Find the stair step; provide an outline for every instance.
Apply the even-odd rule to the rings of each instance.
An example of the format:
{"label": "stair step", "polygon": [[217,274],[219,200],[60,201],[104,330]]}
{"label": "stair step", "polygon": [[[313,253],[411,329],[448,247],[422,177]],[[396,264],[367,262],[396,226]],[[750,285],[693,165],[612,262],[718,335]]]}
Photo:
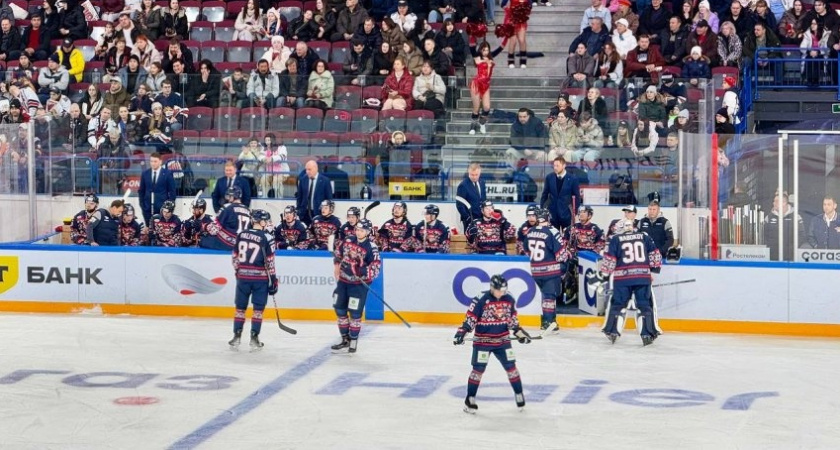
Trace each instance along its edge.
{"label": "stair step", "polygon": [[[545,26],[552,25],[557,28],[566,27],[579,30],[581,18],[583,17],[583,9],[578,11],[572,7],[568,8],[562,8],[566,11],[554,11],[555,7],[547,8],[532,9],[532,11],[551,11],[548,13],[536,14],[532,13],[528,21],[528,30],[530,33],[532,26]],[[495,13],[495,20],[498,25],[504,22],[504,12],[498,9]]]}
{"label": "stair step", "polygon": [[[492,108],[515,111],[522,107],[545,109],[549,109],[556,104],[556,99],[524,99],[492,99],[491,104]],[[457,101],[457,109],[469,110],[473,107],[471,101],[468,97],[467,99],[461,99]]]}
{"label": "stair step", "polygon": [[[522,98],[535,98],[556,99],[559,92],[559,88],[553,87],[532,87],[528,88],[503,86],[493,86],[491,89],[491,99]],[[470,96],[470,90],[467,88],[462,88],[460,91],[462,98],[466,98]]]}
{"label": "stair step", "polygon": [[[450,123],[466,123],[468,124],[471,120],[471,111],[468,109],[461,109],[459,110],[455,110],[451,112]],[[549,109],[543,108],[542,109],[538,108],[539,109],[532,109],[537,117],[543,118],[548,116]],[[496,106],[491,104],[491,107],[496,108]],[[516,109],[510,111],[516,111],[517,107]],[[503,107],[498,109],[504,109]]]}
{"label": "stair step", "polygon": [[489,145],[505,146],[508,145],[510,140],[509,135],[483,135],[478,134],[474,135],[462,135],[454,136],[446,135],[446,145],[467,145],[475,147],[479,145],[483,147]]}
{"label": "stair step", "polygon": [[[452,135],[456,136],[462,134],[468,134],[470,127],[470,122],[448,122],[446,128],[447,135]],[[509,135],[511,126],[511,124],[505,123],[487,123],[486,126],[488,134],[502,134]]]}

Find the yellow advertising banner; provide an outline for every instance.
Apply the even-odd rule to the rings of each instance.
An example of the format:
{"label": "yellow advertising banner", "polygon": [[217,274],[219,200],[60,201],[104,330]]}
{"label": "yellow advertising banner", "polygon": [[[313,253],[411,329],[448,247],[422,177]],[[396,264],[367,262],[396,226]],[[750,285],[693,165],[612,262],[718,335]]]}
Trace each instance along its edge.
{"label": "yellow advertising banner", "polygon": [[389,185],[389,195],[414,195],[419,196],[426,195],[426,184],[423,182],[391,182]]}

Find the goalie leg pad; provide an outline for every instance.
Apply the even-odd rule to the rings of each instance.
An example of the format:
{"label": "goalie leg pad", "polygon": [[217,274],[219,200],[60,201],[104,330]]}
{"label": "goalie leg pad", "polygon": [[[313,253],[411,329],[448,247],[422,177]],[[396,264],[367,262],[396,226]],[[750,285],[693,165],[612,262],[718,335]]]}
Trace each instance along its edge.
{"label": "goalie leg pad", "polygon": [[661,332],[657,322],[655,303],[652,290],[648,284],[644,286],[638,286],[634,287],[634,292],[637,306],[639,310],[639,331],[642,336],[646,336],[657,337]]}
{"label": "goalie leg pad", "polygon": [[631,293],[630,288],[623,286],[616,286],[612,296],[609,300],[606,310],[605,321],[602,331],[606,334],[620,334],[623,328],[624,316]]}

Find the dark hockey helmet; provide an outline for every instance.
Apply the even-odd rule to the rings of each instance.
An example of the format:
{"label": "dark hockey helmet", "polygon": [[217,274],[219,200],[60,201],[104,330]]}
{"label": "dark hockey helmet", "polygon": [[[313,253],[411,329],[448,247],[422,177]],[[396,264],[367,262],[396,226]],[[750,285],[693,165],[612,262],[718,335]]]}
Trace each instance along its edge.
{"label": "dark hockey helmet", "polygon": [[203,198],[199,198],[193,202],[192,207],[194,209],[199,209],[206,210],[207,206],[207,202]]}
{"label": "dark hockey helmet", "polygon": [[407,214],[407,206],[406,202],[402,201],[399,201],[395,202],[392,208],[392,214],[397,207],[401,207],[404,215]]}
{"label": "dark hockey helmet", "polygon": [[373,228],[373,226],[371,221],[367,219],[361,219],[356,225],[357,230],[358,229],[363,229],[367,231],[368,233],[372,232]]}
{"label": "dark hockey helmet", "polygon": [[506,291],[508,286],[507,280],[500,274],[492,276],[490,280],[490,285],[491,289],[498,290]]}
{"label": "dark hockey helmet", "polygon": [[551,218],[551,216],[550,211],[546,208],[538,208],[536,212],[535,213],[537,217],[538,221],[543,222],[543,221],[548,222],[550,222]]}
{"label": "dark hockey helmet", "polygon": [[491,207],[495,209],[493,202],[489,200],[483,200],[480,205],[480,209],[483,210],[487,207]]}
{"label": "dark hockey helmet", "polygon": [[436,217],[440,214],[440,210],[438,206],[433,204],[430,204],[425,206],[424,210],[426,214],[430,214],[435,216]]}
{"label": "dark hockey helmet", "polygon": [[271,220],[271,216],[269,212],[260,209],[256,209],[251,212],[251,218],[254,223],[257,223],[263,221],[267,222]]}
{"label": "dark hockey helmet", "polygon": [[230,186],[226,191],[225,196],[226,198],[235,199],[242,199],[242,189],[238,186]]}
{"label": "dark hockey helmet", "polygon": [[135,214],[135,208],[130,204],[125,204],[124,206],[123,215],[125,216],[129,215],[134,216]]}
{"label": "dark hockey helmet", "polygon": [[540,209],[539,205],[535,204],[532,203],[527,206],[526,211],[526,216],[531,215],[536,215],[538,210]]}
{"label": "dark hockey helmet", "polygon": [[585,212],[589,214],[590,218],[594,215],[594,211],[591,206],[586,205],[582,205],[578,207],[578,214]]}
{"label": "dark hockey helmet", "polygon": [[289,205],[284,208],[283,214],[292,214],[297,215],[297,211],[295,206],[293,205]]}
{"label": "dark hockey helmet", "polygon": [[99,199],[97,195],[93,193],[88,193],[90,194],[85,195],[84,200],[85,203],[91,202],[92,203],[98,204],[99,203]]}
{"label": "dark hockey helmet", "polygon": [[166,201],[162,204],[161,208],[161,212],[168,211],[166,212],[173,213],[175,209],[175,203],[172,201]]}
{"label": "dark hockey helmet", "polygon": [[357,207],[349,207],[347,211],[347,216],[354,216],[358,218],[361,217],[361,212],[359,208]]}
{"label": "dark hockey helmet", "polygon": [[335,208],[335,203],[331,200],[323,200],[320,204],[320,208],[329,207],[331,213],[332,212],[333,212]]}

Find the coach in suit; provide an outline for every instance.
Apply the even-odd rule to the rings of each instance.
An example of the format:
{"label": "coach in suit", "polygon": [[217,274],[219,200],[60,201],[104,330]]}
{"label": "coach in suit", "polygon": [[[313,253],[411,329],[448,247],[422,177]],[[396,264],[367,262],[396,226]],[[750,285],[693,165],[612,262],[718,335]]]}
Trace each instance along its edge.
{"label": "coach in suit", "polygon": [[469,208],[459,201],[455,203],[465,232],[474,218],[481,218],[481,204],[486,198],[486,184],[480,179],[481,175],[481,168],[480,164],[474,162],[469,165],[467,175],[459,185],[455,194],[469,202]]}
{"label": "coach in suit", "polygon": [[252,194],[249,181],[244,177],[236,175],[236,166],[234,162],[228,161],[224,167],[225,176],[218,179],[216,183],[211,197],[214,210],[217,215],[225,204],[225,195],[228,188],[234,186],[240,187],[242,194],[241,200],[243,205],[250,208]]}
{"label": "coach in suit", "polygon": [[298,179],[296,197],[296,205],[301,221],[307,225],[311,224],[312,218],[320,213],[319,207],[322,200],[332,200],[333,194],[331,183],[329,178],[324,175],[319,173],[317,163],[311,159],[305,165],[305,176],[301,175]]}
{"label": "coach in suit", "polygon": [[544,190],[542,194],[540,204],[548,208],[551,214],[551,224],[560,230],[571,225],[573,216],[573,210],[581,205],[581,198],[579,184],[578,180],[566,170],[566,162],[561,156],[553,160],[553,173],[547,175],[544,185]]}
{"label": "coach in suit", "polygon": [[161,160],[159,153],[155,152],[150,155],[149,163],[150,168],[144,171],[141,176],[138,195],[143,216],[146,225],[148,226],[153,215],[159,213],[162,205],[165,201],[176,201],[176,184],[173,174],[168,170],[162,167]]}

